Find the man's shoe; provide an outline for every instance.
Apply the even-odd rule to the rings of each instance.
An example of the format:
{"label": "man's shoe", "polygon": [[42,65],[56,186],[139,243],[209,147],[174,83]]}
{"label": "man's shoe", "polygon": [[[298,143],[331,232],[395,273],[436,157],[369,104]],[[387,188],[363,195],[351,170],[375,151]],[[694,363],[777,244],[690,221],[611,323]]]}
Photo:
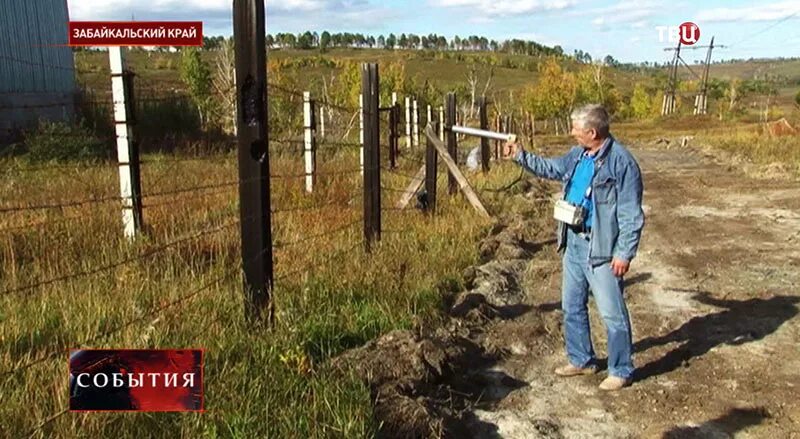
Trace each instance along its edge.
{"label": "man's shoe", "polygon": [[613,376],[608,376],[599,386],[600,389],[606,391],[616,391],[628,386],[631,384],[631,380],[619,377]]}
{"label": "man's shoe", "polygon": [[567,365],[556,368],[554,372],[557,375],[563,377],[569,377],[583,375],[591,375],[597,373],[598,369],[596,365],[591,365],[584,367],[577,367],[571,364],[567,364]]}

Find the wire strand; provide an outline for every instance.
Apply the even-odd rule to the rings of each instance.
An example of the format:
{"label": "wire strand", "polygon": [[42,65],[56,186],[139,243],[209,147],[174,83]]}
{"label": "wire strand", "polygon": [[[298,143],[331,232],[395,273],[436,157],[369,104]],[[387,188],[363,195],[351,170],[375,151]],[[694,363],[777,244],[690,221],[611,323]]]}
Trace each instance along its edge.
{"label": "wire strand", "polygon": [[230,227],[236,225],[239,221],[235,221],[230,223],[202,231],[198,233],[175,240],[130,257],[124,258],[109,264],[82,271],[71,273],[20,287],[13,288],[0,291],[0,297],[12,294],[30,290],[55,283],[82,277],[89,276],[100,273],[140,260],[145,259],[168,249],[182,243],[192,241],[211,234],[217,233]]}
{"label": "wire strand", "polygon": [[360,247],[363,243],[357,243],[352,246],[348,248],[328,256],[328,257],[324,262],[314,265],[310,267],[304,267],[300,269],[287,273],[286,273],[276,278],[275,279],[276,284],[279,280],[283,280],[292,276],[318,268],[338,259]]}
{"label": "wire strand", "polygon": [[273,244],[273,248],[278,249],[288,248],[299,244],[308,242],[320,238],[335,235],[349,229],[354,226],[362,222],[360,218],[335,229],[314,235],[310,235],[306,237],[294,241],[282,242],[278,242]]}

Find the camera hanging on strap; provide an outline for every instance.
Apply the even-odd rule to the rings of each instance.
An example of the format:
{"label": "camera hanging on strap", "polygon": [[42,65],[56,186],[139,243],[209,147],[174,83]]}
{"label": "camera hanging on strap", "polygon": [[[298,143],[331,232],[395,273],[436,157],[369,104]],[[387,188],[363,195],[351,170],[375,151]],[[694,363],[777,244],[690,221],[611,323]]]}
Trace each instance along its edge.
{"label": "camera hanging on strap", "polygon": [[588,209],[585,203],[590,202],[591,192],[591,183],[585,193],[582,205],[575,205],[564,199],[558,200],[555,204],[553,217],[557,220],[573,226],[581,226],[585,223],[588,212]]}

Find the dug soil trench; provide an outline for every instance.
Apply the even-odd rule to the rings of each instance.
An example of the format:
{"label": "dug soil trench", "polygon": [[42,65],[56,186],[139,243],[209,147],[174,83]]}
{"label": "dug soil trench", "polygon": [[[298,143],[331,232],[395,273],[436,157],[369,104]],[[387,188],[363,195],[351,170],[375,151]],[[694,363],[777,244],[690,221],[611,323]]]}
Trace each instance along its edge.
{"label": "dug soil trench", "polygon": [[[393,332],[338,357],[333,364],[356,372],[371,386],[381,437],[573,438],[620,437],[671,438],[791,438],[800,436],[800,183],[785,180],[752,178],[700,151],[642,145],[632,149],[641,166],[645,181],[644,203],[647,220],[639,254],[626,278],[626,296],[633,324],[636,378],[632,386],[611,394],[597,389],[605,374],[564,379],[553,376],[552,369],[564,363],[560,303],[561,267],[554,243],[548,203],[533,201],[558,187],[533,181],[522,196],[531,208],[501,220],[481,243],[482,264],[464,273],[470,288],[447,298],[448,323],[442,327]],[[596,351],[603,358],[606,349],[604,328],[592,302],[590,312]]]}

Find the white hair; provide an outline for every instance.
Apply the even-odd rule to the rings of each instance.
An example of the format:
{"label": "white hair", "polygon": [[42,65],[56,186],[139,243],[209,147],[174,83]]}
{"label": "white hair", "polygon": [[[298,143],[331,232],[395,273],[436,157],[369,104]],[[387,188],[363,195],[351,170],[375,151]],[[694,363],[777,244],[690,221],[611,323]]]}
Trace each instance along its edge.
{"label": "white hair", "polygon": [[575,109],[571,115],[571,119],[576,122],[580,123],[581,127],[585,129],[595,129],[599,135],[603,136],[607,135],[609,131],[610,117],[607,111],[602,105],[596,104],[588,104]]}

